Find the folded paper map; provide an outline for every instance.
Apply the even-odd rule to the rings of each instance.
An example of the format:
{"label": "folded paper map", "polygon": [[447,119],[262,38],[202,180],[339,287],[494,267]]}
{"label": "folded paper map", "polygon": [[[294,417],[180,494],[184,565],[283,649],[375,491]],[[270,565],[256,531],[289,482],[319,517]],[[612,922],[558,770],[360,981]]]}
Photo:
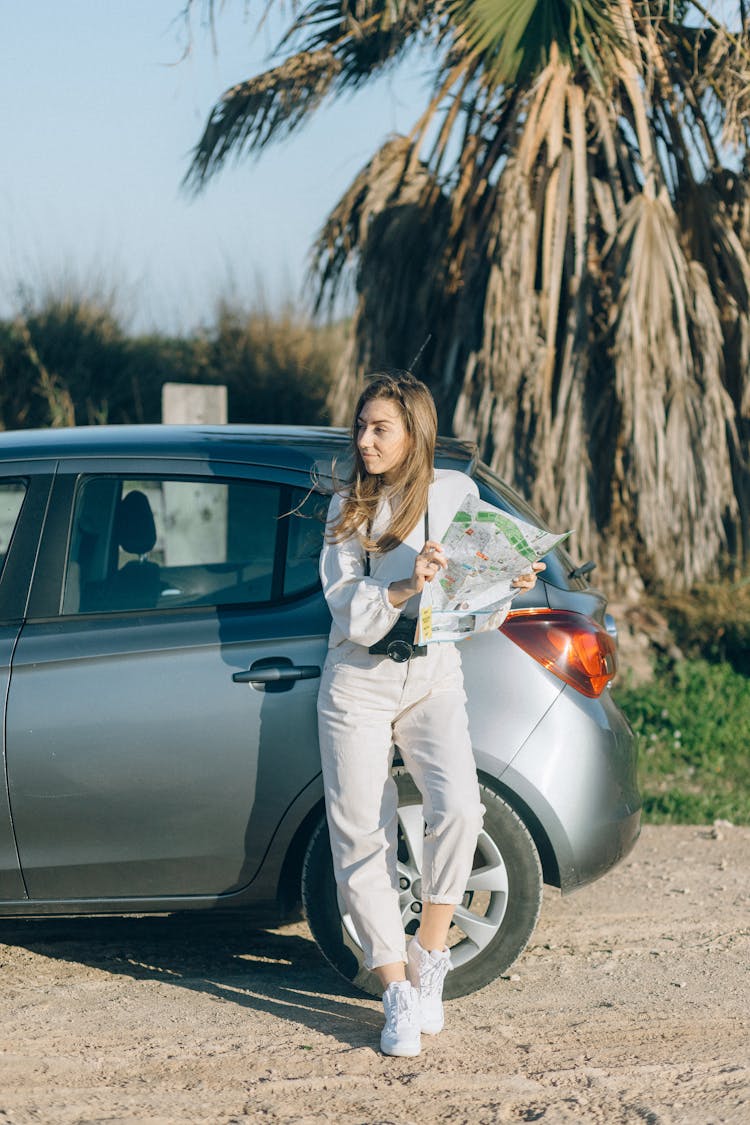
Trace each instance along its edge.
{"label": "folded paper map", "polygon": [[554,534],[527,523],[468,494],[453,518],[441,542],[448,562],[447,568],[430,583],[425,583],[418,618],[417,644],[457,640],[488,627],[489,618],[505,608],[520,591],[511,584],[514,579],[530,571],[532,563],[544,556],[571,533]]}

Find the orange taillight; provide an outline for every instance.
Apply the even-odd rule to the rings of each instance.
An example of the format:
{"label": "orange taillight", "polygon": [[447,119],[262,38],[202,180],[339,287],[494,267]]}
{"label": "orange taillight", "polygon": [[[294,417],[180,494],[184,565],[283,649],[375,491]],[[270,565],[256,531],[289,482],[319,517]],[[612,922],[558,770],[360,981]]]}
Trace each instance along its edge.
{"label": "orange taillight", "polygon": [[587,696],[598,697],[616,673],[616,643],[613,637],[595,621],[581,614],[566,610],[530,609],[510,612],[501,628],[502,632],[551,672]]}

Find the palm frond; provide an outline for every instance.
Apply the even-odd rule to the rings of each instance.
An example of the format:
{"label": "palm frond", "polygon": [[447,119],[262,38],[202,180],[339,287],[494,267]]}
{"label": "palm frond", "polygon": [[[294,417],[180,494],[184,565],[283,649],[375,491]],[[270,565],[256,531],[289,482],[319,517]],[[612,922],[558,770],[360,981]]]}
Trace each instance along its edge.
{"label": "palm frond", "polygon": [[[258,153],[270,142],[284,138],[307,119],[329,94],[357,87],[383,66],[396,60],[406,50],[420,30],[434,18],[435,4],[425,0],[314,0],[304,8],[293,4],[296,17],[275,51],[276,56],[293,50],[282,62],[259,75],[226,91],[213,109],[194,153],[184,182],[197,190],[223,165],[228,156]],[[209,19],[215,19],[214,4],[210,1]]]}
{"label": "palm frond", "polygon": [[680,201],[684,229],[689,232],[689,243],[693,257],[703,265],[721,319],[725,345],[726,385],[739,415],[745,418],[750,417],[750,245],[743,245],[736,207],[728,206],[736,194],[748,194],[746,186],[738,177],[724,175],[697,186]]}
{"label": "palm frond", "polygon": [[312,272],[317,281],[318,310],[327,297],[333,300],[345,268],[353,256],[365,250],[374,217],[401,201],[414,202],[425,185],[424,178],[408,180],[407,173],[414,147],[408,138],[397,136],[388,140],[358,174],[329,216],[316,241],[313,253]]}
{"label": "palm frond", "polygon": [[676,217],[664,192],[655,199],[640,194],[628,203],[615,248],[617,300],[613,331],[617,395],[622,417],[621,440],[626,456],[623,462],[621,489],[635,518],[635,528],[648,550],[653,573],[667,581],[676,568],[689,584],[715,562],[723,542],[723,520],[727,514],[736,514],[726,432],[734,414],[722,380],[722,335],[718,313],[702,266],[687,260],[679,240]]}
{"label": "palm frond", "polygon": [[344,355],[329,407],[334,422],[346,421],[352,395],[356,394],[366,370],[383,366],[407,366],[432,327],[432,307],[435,301],[434,286],[443,273],[446,233],[450,215],[449,204],[425,164],[413,160],[413,145],[409,138],[396,136],[388,140],[361,171],[330,216],[315,245],[312,266],[320,305],[325,300],[333,300],[354,262],[360,275],[358,319],[369,327],[356,342],[356,352]]}
{"label": "palm frond", "polygon": [[750,144],[750,28],[746,28],[742,35],[732,35],[724,30],[716,32],[704,73],[704,80],[710,89],[711,105],[721,124],[721,141],[725,146],[739,150]]}
{"label": "palm frond", "polygon": [[460,36],[468,50],[480,57],[486,81],[494,86],[530,81],[551,62],[559,59],[573,68],[581,66],[596,84],[603,87],[614,52],[627,50],[626,41],[615,12],[616,6],[597,3],[592,0],[450,0],[451,17],[460,29]]}
{"label": "palm frond", "polygon": [[329,48],[314,53],[304,52],[293,56],[280,65],[254,78],[230,88],[214,108],[195,150],[185,182],[196,189],[221,167],[230,154],[240,155],[244,152],[258,152],[269,142],[291,133],[319,106],[329,92],[341,69],[341,65]]}
{"label": "palm frond", "polygon": [[311,51],[331,49],[341,64],[341,80],[351,89],[363,83],[378,69],[402,56],[425,25],[429,25],[435,5],[427,0],[355,0],[315,0],[299,13],[280,43],[278,51],[289,49]]}

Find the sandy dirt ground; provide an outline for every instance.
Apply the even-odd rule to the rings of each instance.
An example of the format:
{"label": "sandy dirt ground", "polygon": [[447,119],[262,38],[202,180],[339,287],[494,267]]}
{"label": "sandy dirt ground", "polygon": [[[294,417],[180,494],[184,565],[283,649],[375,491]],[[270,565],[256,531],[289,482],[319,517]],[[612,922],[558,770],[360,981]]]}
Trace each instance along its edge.
{"label": "sandy dirt ground", "polygon": [[382,1016],[379,1003],[348,990],[320,957],[303,923],[271,931],[251,930],[243,920],[200,916],[0,922],[0,1123],[99,1123],[254,1122],[270,1125],[442,1123],[484,1125],[500,1122],[713,1125],[750,1122],[750,828],[713,828],[647,828],[631,857],[605,879],[567,898],[548,890],[540,923],[528,949],[502,980],[448,1005],[448,1026],[441,1036],[424,1041],[420,1059],[387,1059],[376,1051]]}

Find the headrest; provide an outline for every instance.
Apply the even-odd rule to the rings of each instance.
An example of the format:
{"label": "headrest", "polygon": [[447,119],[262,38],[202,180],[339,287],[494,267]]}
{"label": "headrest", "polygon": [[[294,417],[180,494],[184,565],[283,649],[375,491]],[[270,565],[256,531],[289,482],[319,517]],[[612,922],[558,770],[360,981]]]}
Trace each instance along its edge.
{"label": "headrest", "polygon": [[115,529],[118,544],[128,554],[145,555],[152,550],[156,542],[156,530],[153,515],[149,501],[145,493],[135,490],[127,494],[119,503],[116,516]]}

